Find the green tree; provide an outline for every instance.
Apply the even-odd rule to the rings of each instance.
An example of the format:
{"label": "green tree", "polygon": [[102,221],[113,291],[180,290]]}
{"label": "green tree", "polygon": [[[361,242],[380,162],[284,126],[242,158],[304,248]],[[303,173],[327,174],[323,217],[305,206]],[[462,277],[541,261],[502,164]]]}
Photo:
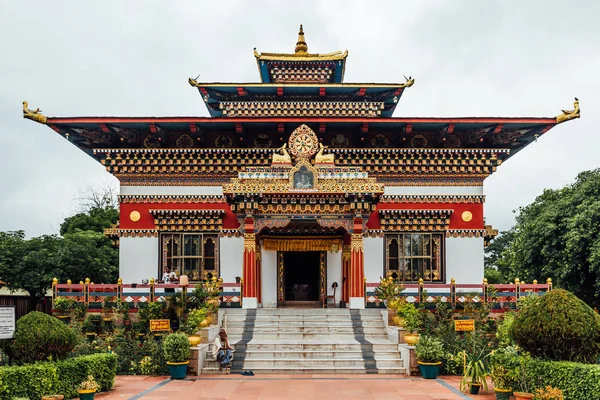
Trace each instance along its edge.
{"label": "green tree", "polygon": [[580,173],[573,184],[557,190],[546,189],[531,205],[520,208],[516,221],[513,240],[508,247],[501,252],[501,256],[496,262],[497,267],[509,279],[519,278],[530,282],[534,279],[543,280],[550,276],[556,286],[567,289],[591,305],[600,306],[600,169]]}
{"label": "green tree", "polygon": [[54,235],[46,235],[26,240],[23,230],[14,232],[0,232],[0,279],[5,282],[8,288],[12,290],[27,290],[30,295],[30,309],[33,309],[40,300],[45,297],[47,291],[51,285],[52,279],[56,273],[60,271],[60,266],[57,262],[57,257],[62,239]]}
{"label": "green tree", "polygon": [[117,222],[119,217],[119,213],[117,209],[113,207],[106,207],[100,208],[94,207],[85,212],[79,213],[73,216],[66,218],[60,227],[60,233],[62,236],[80,231],[92,231],[102,233],[104,229],[109,227]]}

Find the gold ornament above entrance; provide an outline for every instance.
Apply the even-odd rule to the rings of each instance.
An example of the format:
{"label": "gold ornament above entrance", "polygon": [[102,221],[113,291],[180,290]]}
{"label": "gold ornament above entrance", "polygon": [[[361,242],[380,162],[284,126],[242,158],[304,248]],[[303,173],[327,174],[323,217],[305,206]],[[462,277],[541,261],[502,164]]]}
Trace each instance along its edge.
{"label": "gold ornament above entrance", "polygon": [[289,150],[290,154],[298,158],[310,158],[316,154],[319,143],[318,139],[314,131],[304,124],[295,130],[291,135],[288,142]]}
{"label": "gold ornament above entrance", "polygon": [[342,247],[343,242],[341,238],[327,238],[321,237],[317,238],[297,237],[263,237],[261,249],[269,251],[331,251],[335,252],[339,251]]}

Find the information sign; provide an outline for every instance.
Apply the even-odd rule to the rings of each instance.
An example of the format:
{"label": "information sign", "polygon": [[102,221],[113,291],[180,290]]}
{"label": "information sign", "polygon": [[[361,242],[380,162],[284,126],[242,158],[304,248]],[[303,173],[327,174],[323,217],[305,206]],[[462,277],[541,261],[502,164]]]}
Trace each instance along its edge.
{"label": "information sign", "polygon": [[170,320],[168,319],[153,319],[151,320],[150,321],[150,330],[153,332],[165,331],[169,331],[170,329]]}
{"label": "information sign", "polygon": [[455,320],[455,331],[459,332],[462,331],[474,331],[475,329],[475,321],[472,319],[467,319],[465,320]]}
{"label": "information sign", "polygon": [[12,339],[14,335],[15,329],[15,323],[16,319],[15,314],[15,306],[0,306],[0,339]]}

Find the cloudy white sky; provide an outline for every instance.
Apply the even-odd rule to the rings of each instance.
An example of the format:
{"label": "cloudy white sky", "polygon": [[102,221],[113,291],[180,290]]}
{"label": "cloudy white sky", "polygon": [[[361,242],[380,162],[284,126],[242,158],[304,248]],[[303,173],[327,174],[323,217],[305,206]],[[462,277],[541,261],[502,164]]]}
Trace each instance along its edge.
{"label": "cloudy white sky", "polygon": [[201,81],[257,82],[259,77],[252,51],[293,51],[299,23],[303,23],[310,52],[349,51],[345,82],[403,82],[403,74],[415,76],[417,84],[406,90],[394,116],[556,116],[562,108],[571,109],[574,95],[580,98],[583,118],[556,127],[507,162],[485,182],[487,222],[507,230],[515,220],[512,210],[529,203],[546,188],[557,188],[573,181],[578,172],[599,167],[600,128],[600,0],[569,2],[552,0],[526,1],[348,1],[106,1],[0,1],[0,230],[26,229],[28,236],[57,232],[61,221],[75,210],[77,193],[86,185],[108,182],[116,187],[119,183],[98,163],[46,127],[21,118],[21,101],[26,100],[49,116],[209,116],[197,91],[189,86],[186,78],[200,74]]}

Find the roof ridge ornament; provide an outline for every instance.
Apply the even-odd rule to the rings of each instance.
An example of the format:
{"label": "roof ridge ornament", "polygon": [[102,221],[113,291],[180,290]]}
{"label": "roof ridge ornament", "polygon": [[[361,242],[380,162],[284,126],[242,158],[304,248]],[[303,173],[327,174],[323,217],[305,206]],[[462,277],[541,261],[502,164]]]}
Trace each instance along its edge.
{"label": "roof ridge ornament", "polygon": [[23,106],[23,118],[29,119],[42,124],[46,124],[47,120],[47,117],[41,114],[42,111],[39,107],[35,110],[31,110],[28,108],[28,104],[27,100],[22,102]]}
{"label": "roof ridge ornament", "polygon": [[556,123],[559,124],[573,119],[580,118],[580,114],[579,101],[577,97],[575,97],[574,100],[574,109],[572,110],[562,110],[561,109],[562,113],[556,117]]}
{"label": "roof ridge ornament", "polygon": [[299,30],[298,37],[298,38],[295,49],[295,53],[308,53],[308,47],[305,41],[303,27],[302,23]]}

